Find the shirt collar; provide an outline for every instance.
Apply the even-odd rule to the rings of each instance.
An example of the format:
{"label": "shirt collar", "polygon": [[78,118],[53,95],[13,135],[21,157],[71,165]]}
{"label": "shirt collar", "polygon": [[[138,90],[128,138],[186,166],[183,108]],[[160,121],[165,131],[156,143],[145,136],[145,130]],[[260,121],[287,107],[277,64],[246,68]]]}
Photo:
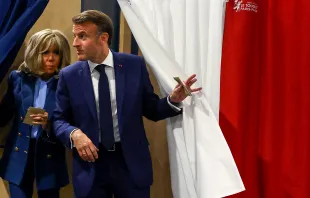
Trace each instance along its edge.
{"label": "shirt collar", "polygon": [[53,77],[52,77],[46,81],[43,80],[39,77],[37,78],[37,82],[41,83],[45,83],[48,84],[55,79],[56,79],[54,75]]}
{"label": "shirt collar", "polygon": [[[110,49],[109,48],[108,55],[105,59],[101,64],[104,64],[110,67],[113,67],[114,63],[113,59],[113,55]],[[90,67],[90,72],[92,73],[96,66],[100,64],[96,63],[95,63],[89,60],[88,59],[89,69]]]}

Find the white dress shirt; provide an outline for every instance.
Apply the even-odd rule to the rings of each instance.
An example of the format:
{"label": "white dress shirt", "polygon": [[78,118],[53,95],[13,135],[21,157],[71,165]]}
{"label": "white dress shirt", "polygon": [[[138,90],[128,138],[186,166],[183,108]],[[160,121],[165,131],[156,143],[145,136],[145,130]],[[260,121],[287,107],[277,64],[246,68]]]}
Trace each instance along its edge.
{"label": "white dress shirt", "polygon": [[[115,77],[114,66],[113,55],[111,51],[109,50],[108,56],[106,58],[101,64],[108,65],[105,67],[105,71],[109,82],[110,93],[111,107],[112,113],[113,127],[115,142],[119,142],[120,140],[119,125],[118,127],[117,109],[116,94]],[[100,116],[99,107],[99,103],[98,86],[100,75],[100,73],[95,69],[98,64],[88,60],[88,62],[90,70],[94,93],[98,119],[99,121],[99,114]],[[179,111],[182,109],[181,108],[170,103],[168,96],[167,98],[168,103],[174,111]],[[99,142],[101,142],[100,132],[98,135],[99,139]],[[72,136],[71,135],[75,130],[71,131],[70,137]],[[100,127],[100,123],[98,123],[99,125],[99,129]]]}
{"label": "white dress shirt", "polygon": [[[110,94],[111,106],[112,113],[113,127],[115,142],[119,142],[120,140],[119,128],[118,124],[117,111],[116,94],[115,79],[114,64],[112,51],[111,53],[110,49],[108,55],[106,58],[101,64],[107,65],[105,68],[105,70],[109,83]],[[99,114],[100,116],[99,107],[99,103],[98,86],[100,74],[95,68],[95,67],[100,64],[94,63],[88,60],[91,76],[93,86],[96,105],[98,119],[99,121]],[[101,143],[100,135],[99,133],[99,140]]]}

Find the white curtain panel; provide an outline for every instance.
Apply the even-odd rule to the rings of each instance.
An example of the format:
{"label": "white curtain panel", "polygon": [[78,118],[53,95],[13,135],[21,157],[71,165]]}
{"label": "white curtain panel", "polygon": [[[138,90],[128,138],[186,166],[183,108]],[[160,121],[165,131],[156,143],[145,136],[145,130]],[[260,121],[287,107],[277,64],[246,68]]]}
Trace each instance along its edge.
{"label": "white curtain panel", "polygon": [[218,124],[219,100],[219,87],[221,52],[223,28],[224,0],[118,0],[122,11],[145,59],[150,66],[158,81],[163,95],[166,95],[172,91],[176,84],[172,77],[177,76],[184,80],[192,73],[197,74],[198,81],[196,86],[203,86],[203,91],[194,94],[183,102],[183,114],[177,117],[167,119],[167,127],[172,187],[174,198],[216,198],[223,197],[243,191],[244,186],[229,148]]}

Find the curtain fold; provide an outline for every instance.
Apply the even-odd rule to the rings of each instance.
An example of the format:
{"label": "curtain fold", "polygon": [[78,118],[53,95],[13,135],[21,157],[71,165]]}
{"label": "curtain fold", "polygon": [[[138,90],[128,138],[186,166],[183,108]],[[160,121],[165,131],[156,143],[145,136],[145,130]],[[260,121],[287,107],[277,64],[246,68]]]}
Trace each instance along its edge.
{"label": "curtain fold", "polygon": [[266,1],[262,0],[233,0],[227,4],[226,13],[221,77],[220,120],[220,125],[233,153],[241,175],[247,189],[244,193],[231,197],[250,198],[306,198],[310,197],[309,185],[310,147],[310,123],[309,119],[310,101],[310,93],[309,89],[310,83],[310,39],[309,35],[310,29],[310,14],[308,10],[310,2],[306,0],[295,1],[283,0]]}
{"label": "curtain fold", "polygon": [[173,118],[167,119],[167,127],[172,187],[174,198],[217,198],[227,196],[245,190],[231,153],[219,126],[217,120],[219,101],[219,84],[223,22],[224,2],[216,0],[205,1],[195,0],[118,0],[122,11],[141,50],[145,59],[150,66],[160,85],[163,95],[170,93],[176,84],[172,77],[177,76],[185,80],[189,74],[194,73],[198,75],[198,86],[202,86],[205,90],[186,99],[183,104],[183,115]]}
{"label": "curtain fold", "polygon": [[50,0],[6,0],[0,2],[0,82],[1,82],[14,60],[28,32],[33,25],[41,15],[49,1]]}

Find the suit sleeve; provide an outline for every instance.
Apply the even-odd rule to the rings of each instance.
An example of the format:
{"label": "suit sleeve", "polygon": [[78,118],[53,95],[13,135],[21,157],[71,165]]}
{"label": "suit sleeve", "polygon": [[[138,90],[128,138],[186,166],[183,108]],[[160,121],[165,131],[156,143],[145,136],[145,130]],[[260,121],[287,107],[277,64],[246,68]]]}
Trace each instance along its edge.
{"label": "suit sleeve", "polygon": [[154,93],[154,90],[150,80],[149,75],[144,61],[141,57],[141,63],[143,92],[143,115],[147,118],[153,121],[158,121],[166,118],[175,116],[182,113],[182,111],[175,111],[168,103],[167,97],[160,99],[159,96]]}
{"label": "suit sleeve", "polygon": [[67,88],[63,71],[60,71],[58,84],[56,94],[56,108],[54,112],[53,124],[54,132],[56,136],[66,147],[71,148],[70,133],[77,128],[73,126],[69,123],[72,123],[72,111],[70,103],[69,93]]}
{"label": "suit sleeve", "polygon": [[9,76],[8,81],[8,87],[7,91],[2,100],[0,104],[0,127],[2,127],[6,125],[11,119],[14,115],[15,109],[16,108],[15,106],[14,91],[13,74],[14,70]]}

